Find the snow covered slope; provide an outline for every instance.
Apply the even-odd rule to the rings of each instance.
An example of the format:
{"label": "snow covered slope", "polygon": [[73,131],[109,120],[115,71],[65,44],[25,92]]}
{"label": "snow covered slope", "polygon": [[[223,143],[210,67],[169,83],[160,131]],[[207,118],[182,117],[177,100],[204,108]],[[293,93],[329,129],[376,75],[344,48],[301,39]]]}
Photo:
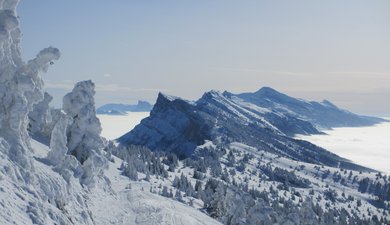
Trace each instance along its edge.
{"label": "snow covered slope", "polygon": [[14,165],[1,154],[0,161],[1,168],[0,175],[0,224],[6,225],[11,224],[98,224],[104,225],[109,224],[161,224],[182,225],[186,224],[197,225],[214,225],[221,224],[201,212],[180,202],[165,198],[149,192],[150,183],[133,181],[122,175],[120,170],[121,160],[115,157],[115,163],[110,162],[109,167],[105,174],[107,180],[101,180],[92,190],[81,186],[77,179],[73,179],[69,184],[55,171],[54,167],[49,165],[43,160],[50,150],[47,146],[32,140],[32,147],[35,151],[33,163],[35,167],[38,180],[35,185],[23,186],[12,178],[21,175],[15,174]]}
{"label": "snow covered slope", "polygon": [[216,225],[220,223],[201,212],[180,202],[172,200],[150,192],[151,183],[144,181],[131,181],[128,177],[121,175],[122,171],[120,169],[122,161],[114,156],[115,163],[110,162],[109,168],[106,172],[106,176],[110,179],[111,184],[111,188],[110,192],[99,190],[91,191],[89,196],[88,205],[97,224],[105,225],[106,224],[132,224],[147,225],[151,224],[174,225]]}

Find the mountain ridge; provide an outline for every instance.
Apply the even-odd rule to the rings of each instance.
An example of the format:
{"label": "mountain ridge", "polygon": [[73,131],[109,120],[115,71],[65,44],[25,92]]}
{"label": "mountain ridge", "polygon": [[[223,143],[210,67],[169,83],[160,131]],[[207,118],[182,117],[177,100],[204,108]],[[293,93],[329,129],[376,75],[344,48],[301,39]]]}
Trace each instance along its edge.
{"label": "mountain ridge", "polygon": [[261,107],[267,107],[284,114],[291,115],[309,121],[319,129],[327,129],[337,127],[346,127],[369,126],[386,121],[383,119],[374,117],[358,115],[343,109],[341,109],[334,104],[327,100],[323,100],[322,102],[310,101],[294,98],[279,92],[269,87],[264,87],[253,93],[230,94],[232,96],[236,96],[245,100],[246,101]]}
{"label": "mountain ridge", "polygon": [[143,145],[155,151],[173,152],[183,158],[191,156],[196,147],[203,144],[208,140],[228,143],[232,141],[237,141],[289,158],[300,161],[335,166],[368,170],[368,169],[352,163],[351,162],[310,143],[293,139],[292,135],[297,133],[310,134],[317,134],[322,133],[309,122],[278,111],[265,107],[258,110],[257,105],[246,102],[236,96],[227,92],[208,91],[200,99],[194,102],[168,96],[160,93],[149,117],[145,118],[132,130],[118,139],[119,143],[123,145]]}

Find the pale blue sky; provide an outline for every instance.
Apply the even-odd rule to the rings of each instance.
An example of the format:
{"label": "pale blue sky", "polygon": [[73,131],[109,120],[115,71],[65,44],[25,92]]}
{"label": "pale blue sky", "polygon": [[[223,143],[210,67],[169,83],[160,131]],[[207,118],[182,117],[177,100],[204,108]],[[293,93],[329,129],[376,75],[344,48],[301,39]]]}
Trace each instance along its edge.
{"label": "pale blue sky", "polygon": [[139,99],[154,101],[158,91],[191,99],[197,99],[206,91],[213,89],[240,92],[254,91],[263,86],[270,86],[291,95],[311,100],[329,99],[335,103],[352,111],[369,114],[390,114],[390,1],[368,1],[364,0],[294,1],[183,0],[171,1],[115,0],[111,1],[95,0],[65,0],[22,0],[19,6],[19,12],[23,34],[22,46],[25,59],[31,58],[41,49],[50,45],[57,47],[62,51],[62,57],[44,76],[48,90],[55,98],[55,104],[59,106],[63,94],[70,90],[75,81],[91,78],[97,85],[97,105],[111,102],[132,103]]}

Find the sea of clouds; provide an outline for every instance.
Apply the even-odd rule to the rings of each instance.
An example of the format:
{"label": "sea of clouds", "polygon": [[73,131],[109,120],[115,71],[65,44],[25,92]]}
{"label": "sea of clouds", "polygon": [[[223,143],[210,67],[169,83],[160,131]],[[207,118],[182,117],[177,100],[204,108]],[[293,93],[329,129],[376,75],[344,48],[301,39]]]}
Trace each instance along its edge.
{"label": "sea of clouds", "polygon": [[364,127],[356,127],[352,128],[348,127],[338,128],[323,131],[328,135],[318,135],[304,136],[300,135],[296,138],[307,140],[345,158],[349,159],[361,165],[375,169],[390,174],[390,122],[384,122],[386,123],[381,123],[374,126]]}
{"label": "sea of clouds", "polygon": [[141,120],[149,116],[149,112],[128,112],[128,114],[126,115],[97,115],[101,123],[102,127],[102,136],[110,140],[112,140],[116,139],[125,134],[131,130],[137,125],[141,122]]}

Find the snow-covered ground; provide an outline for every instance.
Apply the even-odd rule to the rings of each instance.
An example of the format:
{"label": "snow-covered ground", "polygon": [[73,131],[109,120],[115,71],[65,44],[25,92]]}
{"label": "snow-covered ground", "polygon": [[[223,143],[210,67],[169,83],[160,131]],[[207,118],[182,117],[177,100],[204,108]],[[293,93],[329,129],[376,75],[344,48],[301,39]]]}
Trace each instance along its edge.
{"label": "snow-covered ground", "polygon": [[[75,178],[71,178],[71,188],[58,173],[54,171],[52,166],[46,164],[44,160],[50,148],[32,139],[31,144],[35,152],[33,160],[37,176],[36,181],[40,185],[27,187],[21,186],[11,178],[14,165],[4,157],[0,157],[0,164],[9,170],[0,169],[0,224],[53,224],[57,221],[66,221],[61,224],[92,224],[92,220],[88,222],[89,216],[93,218],[93,224],[100,225],[115,224],[127,224],[132,225],[149,224],[176,225],[222,225],[220,223],[200,211],[180,202],[149,192],[150,183],[143,181],[132,181],[122,175],[119,169],[122,161],[114,156],[115,163],[109,161],[109,167],[105,172],[106,180],[99,180],[95,188],[89,189],[82,187]],[[41,200],[49,194],[62,194],[67,200],[67,204],[61,207],[52,202],[52,198]],[[61,220],[54,216],[58,215],[69,216]],[[2,147],[0,144],[0,156],[2,156]],[[87,213],[81,211],[83,209],[89,209]],[[35,217],[45,215],[45,218]],[[109,185],[106,183],[109,178]],[[90,216],[83,215],[86,213]]]}
{"label": "snow-covered ground", "polygon": [[145,181],[130,181],[127,177],[120,175],[119,168],[121,164],[121,160],[115,157],[115,163],[109,163],[109,168],[106,172],[106,176],[110,178],[112,190],[113,194],[108,194],[100,189],[90,193],[89,208],[92,212],[97,224],[127,224],[148,225],[152,224],[171,225],[222,225],[220,223],[200,211],[179,202],[150,192],[150,183]]}
{"label": "snow-covered ground", "polygon": [[103,130],[101,135],[106,138],[110,140],[116,139],[117,138],[126,133],[132,129],[137,125],[139,124],[141,120],[148,116],[149,116],[149,112],[128,112],[128,114],[126,115],[97,115],[101,123]]}
{"label": "snow-covered ground", "polygon": [[323,131],[328,135],[314,135],[308,136],[298,135],[297,138],[306,140],[353,161],[364,166],[379,170],[384,172],[390,174],[390,121],[373,126],[367,127],[356,127],[352,128],[348,127],[340,128],[336,128],[332,130]]}

